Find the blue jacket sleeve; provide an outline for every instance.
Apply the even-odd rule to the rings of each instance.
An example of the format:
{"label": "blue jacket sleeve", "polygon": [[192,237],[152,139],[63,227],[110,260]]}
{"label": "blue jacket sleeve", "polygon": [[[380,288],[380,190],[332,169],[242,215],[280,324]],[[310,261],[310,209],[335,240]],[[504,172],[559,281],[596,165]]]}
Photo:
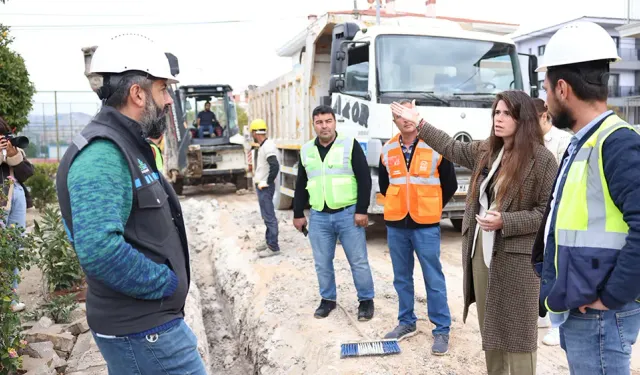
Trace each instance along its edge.
{"label": "blue jacket sleeve", "polygon": [[89,276],[101,282],[113,290],[135,298],[152,300],[170,296],[175,292],[179,281],[176,276],[165,264],[157,264],[132,247],[123,237],[125,226],[131,212],[132,200],[132,182],[127,163],[116,145],[107,140],[99,140],[91,143],[77,156],[70,169],[67,183],[69,192],[73,222],[74,247],[83,270]]}
{"label": "blue jacket sleeve", "polygon": [[629,129],[620,129],[611,134],[605,141],[602,152],[604,171],[611,197],[618,208],[622,212],[624,220],[629,227],[626,243],[621,250],[614,268],[600,295],[601,302],[610,309],[617,309],[637,299],[640,294],[640,135]]}

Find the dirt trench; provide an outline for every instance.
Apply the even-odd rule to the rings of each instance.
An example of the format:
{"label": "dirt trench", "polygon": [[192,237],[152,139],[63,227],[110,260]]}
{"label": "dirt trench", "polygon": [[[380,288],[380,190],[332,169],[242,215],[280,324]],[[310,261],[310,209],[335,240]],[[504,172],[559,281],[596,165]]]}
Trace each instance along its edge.
{"label": "dirt trench", "polygon": [[[313,312],[319,301],[316,277],[310,243],[291,224],[291,211],[277,211],[282,255],[264,259],[258,259],[255,244],[264,238],[264,226],[261,219],[255,194],[238,195],[229,191],[224,193],[188,196],[181,201],[190,232],[189,238],[193,255],[192,265],[201,294],[203,319],[209,342],[211,374],[252,374],[269,375],[292,374],[401,374],[478,375],[486,373],[484,358],[475,310],[472,305],[466,324],[461,320],[463,307],[460,235],[447,221],[442,224],[441,257],[446,278],[448,300],[452,316],[451,346],[448,356],[436,357],[430,354],[433,326],[426,319],[426,293],[420,267],[416,264],[414,273],[415,289],[415,311],[419,318],[418,327],[420,334],[400,343],[401,355],[341,359],[339,353],[340,343],[363,340],[340,309],[335,309],[327,319],[313,319]],[[393,275],[384,226],[379,223],[367,229],[367,245],[375,286],[375,316],[370,322],[358,323],[358,328],[371,338],[381,338],[397,324],[398,299],[393,286]],[[349,266],[342,249],[338,244],[334,264],[339,302],[351,316],[356,317],[358,304]],[[538,349],[537,374],[564,375],[569,373],[562,348],[540,345]],[[639,375],[640,363],[634,349],[631,374]],[[539,342],[547,331],[539,330]]]}

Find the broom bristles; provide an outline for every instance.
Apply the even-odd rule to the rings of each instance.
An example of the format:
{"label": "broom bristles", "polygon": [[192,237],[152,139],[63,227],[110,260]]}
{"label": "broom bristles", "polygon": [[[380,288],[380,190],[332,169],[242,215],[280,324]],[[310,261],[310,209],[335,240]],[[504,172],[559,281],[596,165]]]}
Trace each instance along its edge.
{"label": "broom bristles", "polygon": [[397,340],[393,339],[389,340],[368,341],[347,343],[341,344],[341,358],[349,357],[370,356],[379,355],[400,354],[400,348]]}

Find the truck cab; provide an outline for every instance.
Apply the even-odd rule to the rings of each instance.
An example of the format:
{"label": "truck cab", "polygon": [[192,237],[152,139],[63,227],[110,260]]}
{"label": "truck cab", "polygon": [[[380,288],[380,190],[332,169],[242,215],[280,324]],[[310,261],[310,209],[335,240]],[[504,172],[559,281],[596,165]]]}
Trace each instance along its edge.
{"label": "truck cab", "polygon": [[[336,113],[340,131],[359,140],[368,157],[374,182],[375,198],[371,201],[370,212],[383,213],[384,197],[378,192],[377,168],[382,147],[386,141],[398,133],[389,106],[393,101],[414,100],[420,113],[431,123],[445,131],[455,139],[467,142],[488,138],[491,128],[491,108],[496,94],[506,90],[529,90],[532,96],[537,96],[537,87],[532,87],[529,82],[537,82],[535,57],[518,55],[514,44],[508,38],[465,30],[451,21],[432,20],[429,26],[404,27],[393,25],[380,25],[361,29],[356,23],[346,23],[335,26],[332,33],[331,72],[328,95],[320,100],[326,104],[330,104]],[[455,165],[459,189],[443,211],[443,218],[449,218],[456,227],[460,228],[465,206],[465,199],[471,175],[471,170]],[[525,66],[526,74],[522,73],[521,63],[528,59]]]}

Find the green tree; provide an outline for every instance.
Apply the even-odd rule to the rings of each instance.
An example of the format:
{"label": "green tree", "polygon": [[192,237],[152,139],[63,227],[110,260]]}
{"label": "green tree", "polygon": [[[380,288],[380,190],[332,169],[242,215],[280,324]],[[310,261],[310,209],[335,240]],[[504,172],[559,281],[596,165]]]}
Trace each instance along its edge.
{"label": "green tree", "polygon": [[9,29],[7,26],[0,24],[0,114],[12,128],[19,132],[29,122],[27,117],[32,107],[31,99],[35,92],[34,84],[31,81],[23,58],[9,48],[14,39],[9,35]]}
{"label": "green tree", "polygon": [[240,131],[241,134],[243,134],[244,126],[249,124],[248,123],[248,117],[247,113],[245,109],[239,106],[237,108],[238,120],[238,124]]}

